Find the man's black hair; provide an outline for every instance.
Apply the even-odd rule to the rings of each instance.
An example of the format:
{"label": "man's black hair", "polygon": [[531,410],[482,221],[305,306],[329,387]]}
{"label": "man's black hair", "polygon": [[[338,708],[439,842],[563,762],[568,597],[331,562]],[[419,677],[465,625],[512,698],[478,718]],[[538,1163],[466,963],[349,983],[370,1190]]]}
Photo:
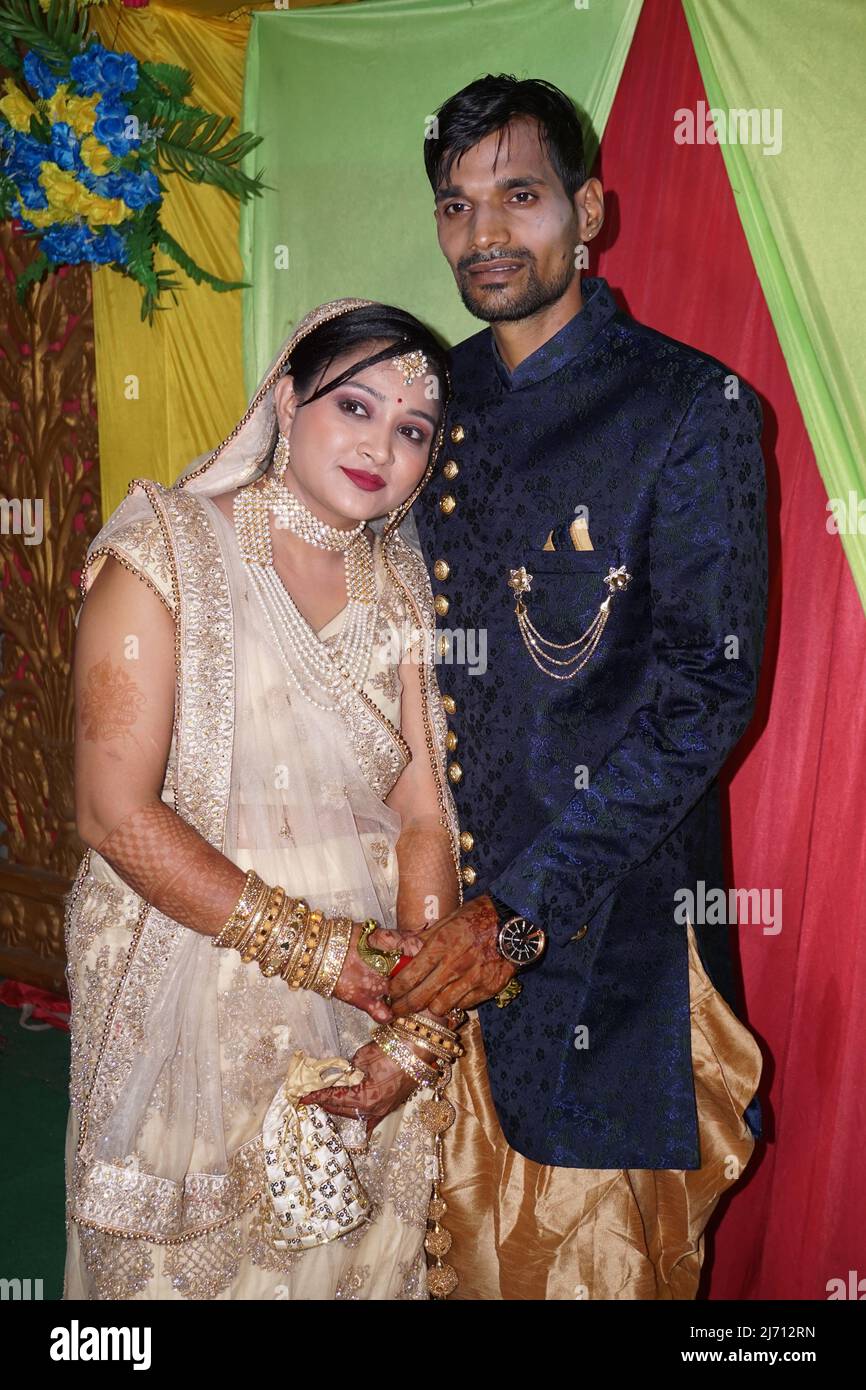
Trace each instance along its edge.
{"label": "man's black hair", "polygon": [[453,165],[457,158],[494,132],[501,131],[515,118],[535,118],[538,122],[540,138],[567,194],[570,199],[586,180],[583,134],[580,119],[571,100],[556,86],[542,79],[519,79],[508,74],[488,75],[470,84],[448,99],[436,112],[437,136],[425,139],[424,158],[428,178],[435,193],[441,185],[449,182]]}

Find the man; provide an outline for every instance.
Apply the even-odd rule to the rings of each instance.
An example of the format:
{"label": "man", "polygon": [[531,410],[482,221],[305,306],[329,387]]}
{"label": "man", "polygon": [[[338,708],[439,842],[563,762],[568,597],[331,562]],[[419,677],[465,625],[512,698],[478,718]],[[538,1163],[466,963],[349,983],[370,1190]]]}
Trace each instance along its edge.
{"label": "man", "polygon": [[[439,242],[467,308],[490,326],[456,346],[442,472],[415,510],[442,626],[440,678],[454,752],[449,772],[463,826],[465,904],[430,931],[425,948],[393,981],[394,1012],[480,1007],[463,1031],[467,1051],[450,1090],[458,1115],[445,1144],[447,1215],[460,1298],[693,1298],[699,1278],[705,1226],[721,1194],[741,1173],[759,1133],[760,1050],[738,1017],[727,926],[704,924],[686,897],[724,885],[717,775],[751,719],[767,608],[765,493],[760,407],[753,392],[716,359],[638,323],[618,308],[604,279],[580,279],[578,254],[603,226],[603,187],[585,173],[580,123],[567,96],[546,82],[487,76],[449,98],[425,147]],[[475,627],[487,630],[486,671],[460,661],[459,642]]]}

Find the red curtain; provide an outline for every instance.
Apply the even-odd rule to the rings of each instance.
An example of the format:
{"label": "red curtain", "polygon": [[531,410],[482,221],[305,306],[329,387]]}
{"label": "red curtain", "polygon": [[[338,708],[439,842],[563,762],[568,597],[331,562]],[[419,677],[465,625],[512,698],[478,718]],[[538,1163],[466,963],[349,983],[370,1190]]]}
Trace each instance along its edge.
{"label": "red curtain", "polygon": [[746,1000],[746,1017],[765,1054],[761,1094],[766,1132],[744,1177],[720,1205],[710,1230],[701,1296],[717,1299],[827,1299],[828,1281],[866,1275],[866,1185],[862,1178],[866,1131],[863,1074],[866,956],[862,885],[866,879],[866,816],[862,811],[866,746],[866,620],[838,537],[826,532],[826,494],[741,225],[719,146],[674,144],[674,112],[706,98],[685,15],[672,0],[646,0],[594,171],[606,188],[607,224],[593,246],[590,272],[604,275],[622,304],[638,319],[718,357],[756,389],[764,407],[770,542],[770,603],[761,688],[754,721],[724,772],[729,824],[729,884],[781,892],[782,930],[765,935],[760,925],[740,924],[735,943]]}

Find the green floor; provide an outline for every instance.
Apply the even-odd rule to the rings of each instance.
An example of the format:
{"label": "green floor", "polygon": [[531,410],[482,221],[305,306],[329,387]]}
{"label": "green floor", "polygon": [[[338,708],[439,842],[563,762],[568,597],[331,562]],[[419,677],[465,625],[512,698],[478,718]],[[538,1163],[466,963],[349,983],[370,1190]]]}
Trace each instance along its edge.
{"label": "green floor", "polygon": [[62,1291],[65,1243],[63,1153],[68,1104],[69,1034],[54,1028],[34,1032],[21,1027],[19,1010],[0,1005],[0,1258],[0,1278],[42,1280],[44,1299],[60,1299]]}

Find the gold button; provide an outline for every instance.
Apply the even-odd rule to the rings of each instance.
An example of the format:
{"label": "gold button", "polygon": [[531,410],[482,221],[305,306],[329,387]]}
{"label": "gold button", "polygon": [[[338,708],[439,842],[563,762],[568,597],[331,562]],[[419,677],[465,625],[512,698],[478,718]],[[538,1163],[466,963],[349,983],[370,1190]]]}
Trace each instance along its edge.
{"label": "gold button", "polygon": [[453,696],[447,694],[442,696],[442,704],[447,714],[454,715],[457,711],[457,705]]}
{"label": "gold button", "polygon": [[465,884],[470,886],[474,884],[477,878],[476,870],[471,866],[464,866],[461,871],[461,876],[462,880]]}
{"label": "gold button", "polygon": [[450,565],[443,558],[435,561],[433,568],[434,575],[439,581],[446,581],[450,574]]}
{"label": "gold button", "polygon": [[463,441],[465,437],[465,430],[463,426],[459,424],[452,426],[450,433],[451,442],[458,443]]}
{"label": "gold button", "polygon": [[448,598],[444,595],[440,594],[435,597],[434,602],[434,606],[436,613],[440,616],[445,616],[448,612],[450,604]]}
{"label": "gold button", "polygon": [[452,460],[448,460],[443,467],[443,474],[446,479],[453,479],[459,474],[459,467],[456,461]]}
{"label": "gold button", "polygon": [[458,736],[454,731],[450,730],[446,733],[446,747],[449,751],[453,751],[456,749],[458,742]]}
{"label": "gold button", "polygon": [[449,764],[447,768],[447,773],[449,780],[453,783],[459,783],[463,776],[463,770],[460,764],[456,761]]}
{"label": "gold button", "polygon": [[473,849],[474,845],[474,837],[471,832],[465,831],[460,833],[459,841],[461,849],[467,853]]}
{"label": "gold button", "polygon": [[438,654],[443,658],[447,656],[449,651],[449,646],[448,639],[444,634],[440,634],[437,645],[438,649]]}
{"label": "gold button", "polygon": [[444,494],[439,501],[439,507],[441,512],[446,515],[450,515],[456,509],[456,500],[452,494]]}
{"label": "gold button", "polygon": [[588,924],[584,924],[570,939],[572,941],[578,941],[584,938],[588,931]]}

